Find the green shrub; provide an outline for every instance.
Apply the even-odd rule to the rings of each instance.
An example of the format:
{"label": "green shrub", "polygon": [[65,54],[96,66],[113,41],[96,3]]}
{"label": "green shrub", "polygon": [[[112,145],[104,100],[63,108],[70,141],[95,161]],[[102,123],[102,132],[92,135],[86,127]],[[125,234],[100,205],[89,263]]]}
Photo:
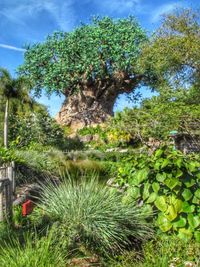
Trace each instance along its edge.
{"label": "green shrub", "polygon": [[127,159],[118,169],[118,175],[117,182],[121,185],[128,183],[129,187],[126,193],[126,199],[132,198],[144,204],[150,209],[156,210],[156,225],[164,232],[176,232],[180,238],[188,239],[194,236],[200,242],[200,211],[199,207],[200,201],[200,174],[199,170],[200,166],[200,160],[198,155],[184,155],[180,152],[169,148],[160,148],[151,157],[147,155],[140,155]]}
{"label": "green shrub", "polygon": [[1,245],[0,250],[0,266],[5,267],[5,266],[14,267],[54,267],[56,266],[61,267],[65,267],[66,265],[64,261],[64,257],[60,251],[58,246],[53,246],[53,238],[51,232],[50,235],[39,240],[37,237],[32,237],[30,234],[26,237],[22,245],[18,239],[13,239],[9,244],[5,244]]}
{"label": "green shrub", "polygon": [[0,147],[0,165],[4,163],[5,163],[13,161],[20,161],[20,159],[15,155],[15,151],[11,149],[12,150],[7,149],[3,147]]}
{"label": "green shrub", "polygon": [[69,240],[69,244],[73,248],[82,246],[91,251],[106,255],[112,255],[123,250],[132,244],[136,244],[141,241],[146,240],[152,233],[145,219],[148,215],[146,214],[133,202],[126,205],[121,202],[121,195],[115,193],[111,193],[108,188],[100,184],[93,178],[82,177],[81,183],[73,182],[69,180],[66,180],[59,186],[51,184],[42,186],[43,192],[40,207],[45,210],[46,214],[51,218],[61,224],[61,229],[66,232],[66,236]]}
{"label": "green shrub", "polygon": [[117,261],[109,262],[107,266],[112,267],[131,267],[135,266],[140,267],[187,267],[185,266],[191,267],[195,267],[199,266],[200,262],[200,244],[193,241],[186,242],[180,239],[175,236],[163,236],[162,238],[158,237],[154,240],[150,241],[145,244],[141,252],[136,251],[132,251],[127,253],[122,256],[118,257]]}
{"label": "green shrub", "polygon": [[93,126],[87,127],[85,127],[79,130],[78,133],[78,134],[82,136],[89,135],[89,134],[92,135],[98,134],[102,139],[106,140],[107,136],[105,130],[104,131],[105,126],[104,128],[99,125],[95,126],[97,127],[91,127]]}
{"label": "green shrub", "polygon": [[104,159],[104,153],[98,150],[91,149],[89,150],[84,150],[80,151],[74,150],[67,153],[67,155],[66,155],[69,160],[82,160],[89,159],[96,160],[100,160]]}
{"label": "green shrub", "polygon": [[48,145],[57,147],[62,148],[65,146],[65,140],[64,129],[58,124],[56,122],[53,118],[52,119],[44,107],[39,109],[36,113],[35,111],[19,114],[11,114],[9,119],[10,123],[9,137],[10,141],[14,141],[18,148],[28,146],[32,143],[38,143],[45,146]]}

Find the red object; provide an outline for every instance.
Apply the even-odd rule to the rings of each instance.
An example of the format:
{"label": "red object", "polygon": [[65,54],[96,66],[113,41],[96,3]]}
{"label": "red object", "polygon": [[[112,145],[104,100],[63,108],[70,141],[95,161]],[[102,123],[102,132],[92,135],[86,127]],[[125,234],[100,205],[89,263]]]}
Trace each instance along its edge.
{"label": "red object", "polygon": [[33,209],[33,202],[31,200],[27,200],[26,202],[22,204],[22,215],[25,216],[30,215],[28,214],[32,213]]}

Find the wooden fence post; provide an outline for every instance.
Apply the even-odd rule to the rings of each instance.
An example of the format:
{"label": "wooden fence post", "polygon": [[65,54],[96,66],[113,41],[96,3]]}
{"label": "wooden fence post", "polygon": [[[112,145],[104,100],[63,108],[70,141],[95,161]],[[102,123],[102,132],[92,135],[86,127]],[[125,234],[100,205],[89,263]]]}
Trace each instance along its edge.
{"label": "wooden fence post", "polygon": [[4,183],[0,182],[0,222],[2,222],[4,218],[3,203],[3,184]]}
{"label": "wooden fence post", "polygon": [[9,220],[12,218],[12,207],[13,199],[15,192],[15,179],[14,166],[14,162],[12,162],[10,166],[6,166],[0,167],[0,221],[3,221],[5,217]]}
{"label": "wooden fence post", "polygon": [[11,189],[12,195],[15,194],[15,175],[14,166],[14,162],[12,162],[10,166],[7,167],[7,177],[9,180],[11,185]]}
{"label": "wooden fence post", "polygon": [[11,219],[12,217],[12,207],[13,197],[15,192],[15,188],[14,173],[14,162],[12,162],[10,166],[7,167],[7,177],[5,178],[8,178],[8,184],[6,184],[5,192],[6,198],[6,214],[8,217],[8,219]]}
{"label": "wooden fence post", "polygon": [[16,191],[15,175],[15,162],[13,161],[11,162],[12,170],[12,178],[13,180],[12,185],[13,195],[15,195]]}
{"label": "wooden fence post", "polygon": [[12,197],[11,184],[9,180],[8,179],[5,183],[4,187],[5,189],[5,215],[8,221],[10,221],[10,220],[12,217]]}
{"label": "wooden fence post", "polygon": [[0,170],[0,222],[2,222],[4,218],[3,203],[3,182],[1,182],[2,178],[3,180],[3,176],[2,172],[3,170],[1,167]]}

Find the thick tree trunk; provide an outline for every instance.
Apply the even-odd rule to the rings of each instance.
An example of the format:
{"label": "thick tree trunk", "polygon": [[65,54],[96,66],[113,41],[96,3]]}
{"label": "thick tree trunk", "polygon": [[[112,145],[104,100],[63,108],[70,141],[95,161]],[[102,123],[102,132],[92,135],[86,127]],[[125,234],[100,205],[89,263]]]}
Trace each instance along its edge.
{"label": "thick tree trunk", "polygon": [[56,119],[60,124],[70,126],[74,132],[75,131],[85,126],[91,125],[92,126],[102,123],[107,119],[113,115],[113,107],[116,99],[119,93],[113,88],[109,88],[106,92],[102,93],[102,90],[97,96],[94,89],[93,91],[88,88],[88,90],[85,90],[71,96],[68,96],[64,102],[60,111],[57,115]]}
{"label": "thick tree trunk", "polygon": [[56,117],[59,124],[70,126],[74,132],[79,129],[89,125],[93,126],[104,122],[113,115],[113,107],[116,100],[119,94],[124,93],[129,93],[133,91],[141,81],[142,77],[141,75],[136,76],[131,78],[123,73],[118,73],[111,79],[100,80],[93,82],[88,82],[80,85],[80,89],[77,93],[70,95],[66,95],[66,99],[64,102],[60,111]]}
{"label": "thick tree trunk", "polygon": [[9,99],[7,99],[5,108],[4,123],[4,147],[7,148],[8,148],[8,121],[9,105]]}

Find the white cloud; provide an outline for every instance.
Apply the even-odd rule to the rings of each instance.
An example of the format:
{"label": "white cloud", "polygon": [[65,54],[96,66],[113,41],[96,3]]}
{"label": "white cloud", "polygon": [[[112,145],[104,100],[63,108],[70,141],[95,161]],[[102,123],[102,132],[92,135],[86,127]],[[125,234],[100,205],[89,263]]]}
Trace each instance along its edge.
{"label": "white cloud", "polygon": [[162,5],[155,9],[154,10],[152,13],[151,17],[151,21],[154,22],[158,22],[160,20],[161,16],[161,15],[166,14],[170,12],[176,8],[181,6],[180,3],[174,2],[176,3],[170,3]]}
{"label": "white cloud", "polygon": [[103,9],[108,12],[108,11],[113,14],[117,14],[130,13],[137,12],[139,8],[140,10],[141,4],[140,6],[142,0],[109,0],[99,1],[97,0],[96,4],[102,9]]}
{"label": "white cloud", "polygon": [[27,20],[25,24],[25,20],[29,19],[29,23],[31,23],[31,18],[37,16],[40,12],[45,11],[49,13],[52,17],[61,30],[71,30],[71,29],[74,25],[76,18],[73,6],[73,0],[60,1],[58,0],[23,0],[19,2],[21,3],[17,3],[17,0],[15,5],[7,5],[2,9],[0,11],[0,15],[6,17],[8,20],[13,22],[17,24],[25,25],[27,22]]}
{"label": "white cloud", "polygon": [[27,50],[24,49],[9,45],[4,44],[0,44],[0,47],[3,48],[17,51],[21,52],[25,52]]}

